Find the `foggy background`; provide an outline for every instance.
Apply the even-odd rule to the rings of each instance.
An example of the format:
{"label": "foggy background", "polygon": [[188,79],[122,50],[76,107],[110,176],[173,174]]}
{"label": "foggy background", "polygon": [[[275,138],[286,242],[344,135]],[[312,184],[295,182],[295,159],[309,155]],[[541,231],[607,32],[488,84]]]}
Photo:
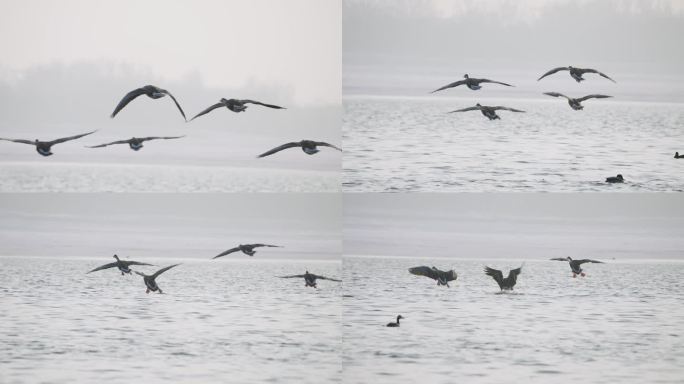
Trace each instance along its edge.
{"label": "foggy background", "polygon": [[[0,137],[50,140],[98,129],[97,133],[77,141],[56,146],[52,158],[40,158],[30,146],[0,142],[0,161],[174,164],[275,168],[338,171],[341,157],[337,151],[324,151],[316,157],[303,156],[301,151],[287,151],[274,158],[256,160],[257,155],[281,144],[306,138],[340,144],[341,44],[341,5],[339,1],[296,0],[285,2],[262,0],[245,2],[208,0],[176,3],[149,1],[92,2],[71,0],[59,2],[33,1],[2,1],[0,12]],[[170,98],[154,100],[142,96],[132,102],[113,119],[108,117],[125,93],[148,83],[168,90],[175,96],[189,119],[221,98],[252,99],[289,108],[277,110],[251,105],[246,112],[237,114],[222,108],[186,124]],[[143,150],[135,153],[123,145],[91,150],[82,147],[138,136],[180,136],[187,135],[180,140],[147,142]]]}
{"label": "foggy background", "polygon": [[[241,244],[261,243],[284,246],[284,248],[258,248],[254,259],[339,259],[341,251],[341,203],[337,194],[256,194],[252,193],[204,194],[52,194],[4,194],[0,202],[0,252],[1,256],[78,257],[99,258],[105,263],[113,261],[112,255],[133,259],[174,257],[179,258],[210,259],[225,250]],[[240,252],[222,257],[245,260],[250,257]]]}
{"label": "foggy background", "polygon": [[639,259],[671,259],[684,260],[684,239],[681,235],[684,228],[684,201],[679,194],[492,194],[441,194],[437,193],[385,194],[346,194],[344,198],[344,254],[349,255],[403,256],[434,258],[441,257],[466,259],[497,258],[512,260],[542,260],[554,257],[593,258],[602,260]]}
{"label": "foggy background", "polygon": [[[345,96],[358,94],[426,96],[428,92],[461,78],[466,72],[473,77],[482,77],[514,84],[516,88],[491,85],[475,95],[463,89],[451,89],[429,97],[467,97],[512,96],[542,98],[541,93],[554,90],[576,96],[600,92],[618,97],[622,100],[684,102],[684,78],[681,73],[684,57],[679,36],[684,35],[684,3],[677,0],[585,0],[581,1],[559,0],[484,0],[417,0],[413,1],[345,0],[343,31],[344,67],[343,82]],[[579,85],[565,72],[556,74],[537,83],[536,79],[552,68],[568,65],[598,69],[617,81],[618,85],[597,76],[587,75],[588,80]]]}

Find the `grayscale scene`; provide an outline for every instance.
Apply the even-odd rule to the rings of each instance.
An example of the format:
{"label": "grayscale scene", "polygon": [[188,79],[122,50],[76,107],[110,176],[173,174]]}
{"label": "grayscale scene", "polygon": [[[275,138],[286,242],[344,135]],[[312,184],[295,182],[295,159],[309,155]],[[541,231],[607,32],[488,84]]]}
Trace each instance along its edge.
{"label": "grayscale scene", "polygon": [[684,57],[679,36],[684,36],[684,2],[678,0],[496,1],[440,0],[393,1],[385,0],[345,0],[343,31],[343,141],[345,149],[343,164],[343,190],[361,192],[384,191],[611,191],[684,191],[684,174],[678,154],[684,152]]}
{"label": "grayscale scene", "polygon": [[401,382],[462,383],[680,383],[684,375],[684,304],[681,277],[684,272],[684,200],[677,194],[345,194],[344,210],[343,382],[348,383],[396,383]]}
{"label": "grayscale scene", "polygon": [[[341,152],[341,4],[336,1],[299,0],[277,1],[204,0],[188,2],[114,0],[101,2],[31,0],[0,3],[0,140],[0,192],[150,192],[237,191],[302,192],[336,191],[340,190]],[[286,149],[261,157],[257,157],[290,142]]]}
{"label": "grayscale scene", "polygon": [[341,207],[338,194],[4,194],[0,200],[0,293],[3,310],[0,314],[0,383],[157,383],[340,382],[341,370]]}

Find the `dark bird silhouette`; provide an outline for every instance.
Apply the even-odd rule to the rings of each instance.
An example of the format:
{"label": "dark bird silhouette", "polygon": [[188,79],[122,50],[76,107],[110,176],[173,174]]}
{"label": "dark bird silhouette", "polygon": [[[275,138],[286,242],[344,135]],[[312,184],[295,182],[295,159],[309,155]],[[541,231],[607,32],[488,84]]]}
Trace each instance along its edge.
{"label": "dark bird silhouette", "polygon": [[586,73],[595,73],[611,81],[616,82],[614,80],[603,73],[593,69],[576,68],[576,67],[569,66],[567,67],[559,67],[552,69],[541,76],[538,81],[545,77],[560,71],[569,71],[570,76],[578,82],[584,81],[583,75]]}
{"label": "dark bird silhouette", "polygon": [[150,291],[154,292],[158,291],[161,295],[163,292],[157,284],[155,280],[160,275],[166,271],[181,264],[174,264],[161,269],[151,275],[147,275],[137,271],[133,271],[137,274],[143,277],[144,282],[147,288],[146,293],[149,293]]}
{"label": "dark bird silhouette", "polygon": [[249,107],[245,104],[253,104],[275,109],[287,109],[280,106],[269,104],[263,103],[258,101],[245,99],[244,100],[236,99],[228,99],[222,98],[219,102],[207,108],[193,117],[190,121],[194,120],[196,118],[206,114],[218,108],[225,107],[230,110],[237,113],[247,111],[245,110]]}
{"label": "dark bird silhouette", "polygon": [[502,106],[484,106],[478,103],[475,106],[448,112],[451,113],[473,111],[479,110],[486,117],[490,120],[500,119],[500,118],[495,111],[500,110],[515,112],[524,112],[526,111],[511,108]]}
{"label": "dark bird silhouette", "polygon": [[57,144],[77,139],[91,134],[97,131],[96,130],[90,132],[73,136],[58,139],[50,141],[42,141],[35,139],[34,141],[21,139],[12,139],[0,138],[0,140],[8,141],[18,143],[33,145],[35,146],[38,153],[43,156],[49,156],[53,154],[51,151],[51,147]]}
{"label": "dark bird silhouette", "polygon": [[391,322],[386,325],[388,327],[400,327],[400,319],[404,319],[405,318],[401,315],[398,315],[397,318],[396,322]]}
{"label": "dark bird silhouette", "polygon": [[434,93],[446,89],[456,87],[462,85],[466,85],[469,89],[473,90],[477,90],[481,89],[481,83],[493,83],[502,85],[512,87],[512,85],[505,83],[497,81],[486,79],[472,78],[467,74],[464,75],[464,80],[460,80],[446,85],[431,92]]}
{"label": "dark bird silhouette", "polygon": [[493,268],[485,267],[485,274],[492,277],[498,284],[501,290],[512,290],[515,285],[517,281],[517,277],[521,272],[522,266],[518,268],[510,270],[508,276],[504,279],[502,272]]}
{"label": "dark bird silhouette", "polygon": [[87,148],[100,148],[105,147],[110,145],[123,144],[128,144],[132,150],[137,151],[143,148],[143,142],[153,140],[163,139],[164,140],[181,138],[186,136],[178,136],[174,137],[148,137],[138,138],[134,137],[126,140],[121,140],[103,144],[92,146],[87,146]]}
{"label": "dark bird silhouette", "polygon": [[613,177],[607,177],[606,180],[607,183],[623,183],[624,181],[623,175],[619,174],[617,176]]}
{"label": "dark bird silhouette", "polygon": [[678,151],[677,153],[676,151],[674,157],[676,159],[684,158],[684,155],[679,155]]}
{"label": "dark bird silhouette", "polygon": [[431,279],[436,280],[438,286],[443,285],[449,286],[448,281],[454,281],[457,279],[457,275],[454,270],[444,271],[438,269],[435,267],[419,266],[417,267],[413,267],[408,270],[411,274],[421,276],[427,277]]}
{"label": "dark bird silhouette", "polygon": [[580,266],[585,263],[602,263],[604,262],[588,259],[574,260],[569,256],[565,258],[552,258],[549,260],[560,261],[568,261],[573,274],[573,278],[576,278],[577,275],[580,275],[585,278],[585,274]]}
{"label": "dark bird silhouette", "polygon": [[560,93],[554,92],[546,92],[545,95],[556,97],[562,97],[567,99],[569,104],[573,110],[581,110],[584,108],[580,103],[584,101],[593,98],[611,98],[612,96],[605,95],[595,94],[588,95],[580,98],[571,98],[567,96]]}
{"label": "dark bird silhouette", "polygon": [[341,280],[330,278],[324,276],[312,274],[307,270],[305,274],[299,275],[279,276],[279,278],[304,278],[305,282],[305,287],[310,287],[317,288],[316,280],[320,279],[321,280],[328,280],[337,282],[341,282]]}
{"label": "dark bird silhouette", "polygon": [[164,97],[168,95],[173,101],[182,115],[185,121],[187,121],[185,114],[181,107],[173,95],[168,91],[152,85],[148,85],[134,90],[125,95],[119,103],[111,114],[111,118],[113,118],[127,105],[133,100],[141,95],[145,95],[153,99],[158,99]]}
{"label": "dark bird silhouette", "polygon": [[272,149],[258,156],[260,158],[265,157],[286,149],[290,148],[301,147],[304,152],[309,155],[312,155],[320,151],[316,148],[319,146],[323,146],[330,147],[339,151],[343,150],[331,144],[309,140],[303,140],[299,142],[292,142],[284,144],[278,147]]}
{"label": "dark bird silhouette", "polygon": [[120,260],[116,253],[113,257],[117,260],[115,262],[103,265],[92,270],[86,273],[89,273],[97,271],[111,268],[116,267],[121,271],[122,276],[126,274],[131,274],[132,270],[128,267],[134,265],[145,265],[152,266],[152,264],[145,263],[134,261],[124,260]]}
{"label": "dark bird silhouette", "polygon": [[265,244],[242,244],[238,246],[227,250],[212,258],[215,259],[235,252],[240,251],[249,256],[254,256],[255,253],[254,248],[261,247],[283,247],[281,246]]}

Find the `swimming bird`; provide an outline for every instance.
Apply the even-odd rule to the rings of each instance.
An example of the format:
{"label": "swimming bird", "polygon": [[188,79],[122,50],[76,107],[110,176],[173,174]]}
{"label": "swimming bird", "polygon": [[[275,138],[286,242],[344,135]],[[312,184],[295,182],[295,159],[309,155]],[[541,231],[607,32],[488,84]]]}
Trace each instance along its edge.
{"label": "swimming bird", "polygon": [[225,107],[230,110],[237,113],[247,111],[245,110],[249,107],[245,104],[253,104],[275,109],[287,109],[280,106],[269,104],[263,103],[258,101],[245,99],[242,100],[238,99],[228,99],[222,98],[219,102],[207,108],[193,117],[190,121],[191,121],[198,117],[206,114],[216,109],[221,107]]}
{"label": "swimming bird", "polygon": [[186,136],[178,136],[176,137],[148,137],[138,138],[134,137],[130,139],[125,140],[121,140],[94,146],[87,146],[87,148],[99,148],[117,144],[128,144],[131,149],[135,151],[140,150],[143,146],[143,142],[152,140],[163,139],[165,140],[170,139],[176,139],[181,138]]}
{"label": "swimming bird", "polygon": [[227,255],[234,252],[241,251],[245,254],[251,257],[255,254],[254,248],[261,247],[283,247],[281,246],[265,244],[240,244],[239,246],[229,249],[212,258],[215,259]]}
{"label": "swimming bird", "polygon": [[303,140],[299,142],[292,142],[284,144],[278,147],[272,149],[258,156],[260,158],[268,156],[288,148],[301,147],[304,152],[309,155],[312,155],[320,151],[316,148],[319,146],[323,146],[330,147],[339,151],[343,150],[331,144],[309,140]]}
{"label": "swimming bird", "polygon": [[391,322],[386,325],[388,327],[399,327],[400,325],[400,319],[404,319],[405,318],[401,315],[398,315],[397,318],[396,322]]}
{"label": "swimming bird", "polygon": [[623,175],[619,174],[617,176],[613,177],[607,177],[606,180],[607,183],[623,183],[624,181]]}
{"label": "swimming bird", "polygon": [[430,93],[434,93],[446,89],[456,87],[462,85],[466,85],[469,89],[473,90],[477,90],[481,89],[481,83],[493,83],[502,85],[512,87],[512,85],[505,83],[497,81],[486,79],[472,78],[467,74],[464,75],[464,80],[460,80],[449,84],[435,90]]}
{"label": "swimming bird", "polygon": [[444,285],[449,286],[448,281],[454,281],[457,279],[457,275],[454,270],[444,271],[440,270],[435,267],[420,266],[418,267],[413,267],[408,270],[411,274],[420,276],[424,276],[432,279],[437,281],[437,286]]}
{"label": "swimming bird", "polygon": [[546,92],[545,95],[556,97],[563,97],[567,99],[569,104],[573,110],[581,110],[584,108],[580,103],[584,101],[593,98],[609,98],[613,96],[594,94],[589,95],[579,98],[571,98],[567,96],[560,93],[554,92]]}
{"label": "swimming bird", "polygon": [[147,288],[146,293],[149,293],[150,291],[154,292],[158,291],[161,295],[163,292],[157,284],[155,279],[160,275],[166,271],[181,264],[175,264],[163,268],[151,275],[147,275],[137,271],[133,271],[137,274],[143,277],[144,282]]}
{"label": "swimming bird", "polygon": [[588,263],[602,263],[604,262],[588,259],[574,260],[569,256],[565,258],[552,258],[549,260],[560,261],[568,261],[571,269],[573,273],[573,278],[576,278],[577,275],[585,276],[585,274],[580,266],[581,264]]}
{"label": "swimming bird", "polygon": [[500,119],[500,118],[495,111],[499,110],[503,110],[515,112],[526,112],[524,111],[506,107],[502,106],[483,106],[477,102],[476,106],[466,108],[458,110],[451,111],[448,113],[462,112],[479,110],[485,116],[491,120]]}
{"label": "swimming bird", "polygon": [[570,76],[578,82],[584,81],[583,74],[588,73],[595,73],[599,75],[616,83],[613,79],[601,72],[594,69],[584,68],[580,68],[569,66],[567,67],[558,67],[550,70],[540,77],[538,81],[545,77],[560,71],[565,71],[565,70],[569,71]]}
{"label": "swimming bird", "polygon": [[86,273],[89,273],[105,269],[116,267],[121,271],[122,276],[126,274],[129,274],[133,271],[128,267],[131,265],[145,265],[152,266],[152,264],[145,263],[134,261],[124,260],[120,260],[117,254],[113,256],[116,260],[116,262],[111,263],[103,265],[92,270]]}
{"label": "swimming bird", "polygon": [[677,153],[676,151],[674,157],[676,159],[684,158],[684,155],[679,155],[678,151]]}
{"label": "swimming bird", "polygon": [[0,140],[9,141],[17,143],[27,144],[35,146],[38,153],[43,156],[49,156],[53,154],[51,151],[51,147],[57,144],[77,139],[91,134],[97,131],[96,130],[90,132],[73,136],[57,139],[50,141],[42,141],[35,139],[34,141],[21,139],[12,139],[0,138]]}
{"label": "swimming bird", "polygon": [[324,276],[312,274],[307,270],[304,275],[295,275],[283,276],[279,276],[279,278],[304,278],[305,282],[305,287],[310,287],[317,288],[316,279],[324,280],[328,280],[337,282],[341,282],[341,280],[330,278]]}
{"label": "swimming bird", "polygon": [[485,274],[492,277],[498,284],[501,290],[512,290],[515,285],[517,281],[517,277],[521,272],[522,265],[520,268],[510,270],[508,276],[504,279],[502,272],[493,268],[485,267]]}
{"label": "swimming bird", "polygon": [[164,97],[168,95],[173,101],[182,115],[185,121],[187,121],[185,114],[181,107],[173,95],[168,91],[152,85],[148,85],[134,90],[125,95],[116,107],[112,113],[110,117],[113,118],[128,104],[133,100],[141,95],[145,95],[153,99],[158,99]]}

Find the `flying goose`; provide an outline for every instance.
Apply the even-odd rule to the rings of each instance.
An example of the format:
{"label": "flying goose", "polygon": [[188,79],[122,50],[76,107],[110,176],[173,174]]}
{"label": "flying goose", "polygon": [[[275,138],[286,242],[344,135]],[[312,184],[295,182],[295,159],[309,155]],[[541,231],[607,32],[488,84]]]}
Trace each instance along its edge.
{"label": "flying goose", "polygon": [[576,278],[578,274],[585,278],[585,274],[580,266],[581,264],[588,263],[602,263],[604,262],[588,259],[574,260],[569,256],[565,258],[552,258],[549,260],[560,261],[565,261],[569,262],[570,267],[573,273],[573,278]]}
{"label": "flying goose", "polygon": [[279,278],[304,278],[305,282],[305,287],[310,287],[317,288],[316,279],[324,280],[328,280],[338,282],[342,282],[339,280],[309,273],[308,269],[303,275],[295,275],[283,276],[279,276]]}
{"label": "flying goose", "polygon": [[229,249],[212,258],[215,259],[238,251],[242,251],[245,254],[251,257],[255,254],[254,248],[261,247],[283,247],[281,246],[265,244],[240,244],[239,246]]}
{"label": "flying goose", "polygon": [[594,69],[582,68],[578,68],[569,66],[567,67],[558,67],[550,70],[540,77],[538,81],[545,77],[560,71],[565,71],[565,70],[569,71],[570,76],[578,82],[585,80],[582,76],[586,73],[595,73],[599,75],[616,83],[613,79],[601,72]]}
{"label": "flying goose", "polygon": [[413,267],[408,270],[411,274],[420,276],[424,276],[432,279],[437,281],[437,286],[444,285],[449,286],[448,281],[454,281],[457,279],[457,275],[454,270],[444,271],[438,269],[435,267],[419,266],[417,267]]}
{"label": "flying goose", "polygon": [[619,174],[617,176],[613,177],[607,177],[606,180],[607,183],[623,183],[624,181],[623,175]]}
{"label": "flying goose", "polygon": [[391,322],[386,325],[388,327],[400,327],[400,319],[404,319],[405,318],[401,315],[398,315],[397,318],[396,322]]}
{"label": "flying goose", "polygon": [[131,274],[132,270],[128,267],[131,265],[146,265],[151,266],[152,264],[145,263],[134,261],[124,260],[120,260],[117,254],[113,256],[116,260],[116,262],[111,263],[103,265],[92,270],[86,273],[89,273],[105,269],[116,267],[121,271],[122,276],[126,274]]}
{"label": "flying goose", "polygon": [[180,264],[175,264],[163,268],[151,275],[147,275],[137,271],[133,271],[137,274],[143,277],[145,284],[147,288],[146,293],[159,291],[161,295],[163,292],[156,283],[155,279],[160,275],[166,271]]}
{"label": "flying goose", "polygon": [[493,268],[485,267],[485,274],[492,277],[498,284],[501,290],[512,290],[515,285],[517,281],[517,277],[521,272],[522,265],[520,268],[510,270],[508,276],[504,279],[502,272]]}
{"label": "flying goose", "polygon": [[448,113],[462,112],[479,110],[485,116],[491,120],[500,119],[500,118],[495,111],[500,110],[504,110],[514,112],[526,112],[524,111],[502,106],[483,106],[478,103],[474,106],[458,110],[451,111]]}
{"label": "flying goose", "polygon": [[555,97],[563,97],[567,99],[569,104],[573,110],[581,110],[584,108],[580,103],[584,101],[593,98],[609,98],[613,96],[594,94],[589,95],[579,98],[571,98],[563,94],[555,92],[546,92],[543,94]]}
{"label": "flying goose", "polygon": [[35,139],[34,141],[21,139],[12,139],[0,138],[0,140],[9,141],[17,143],[27,144],[35,146],[38,153],[43,156],[48,156],[52,155],[51,148],[54,145],[65,142],[77,139],[91,134],[97,131],[96,130],[90,132],[73,136],[57,139],[50,141],[42,141]]}
{"label": "flying goose", "polygon": [[148,85],[134,90],[125,95],[116,107],[112,113],[110,117],[113,118],[128,104],[133,100],[141,95],[145,95],[153,99],[158,99],[168,95],[173,101],[182,115],[185,121],[187,121],[185,114],[181,107],[178,103],[174,96],[168,91],[152,85]]}
{"label": "flying goose", "polygon": [[134,137],[126,140],[121,140],[94,146],[87,146],[87,148],[99,148],[117,144],[128,144],[132,150],[137,151],[143,148],[143,142],[152,140],[163,139],[165,140],[170,139],[176,139],[181,138],[186,136],[177,136],[175,137],[148,137],[138,138]]}
{"label": "flying goose", "polygon": [[222,98],[219,102],[207,108],[193,117],[190,121],[191,121],[198,117],[206,114],[216,109],[221,107],[225,107],[230,110],[237,113],[247,111],[245,110],[249,107],[245,104],[253,104],[275,109],[286,109],[286,108],[275,105],[263,103],[258,101],[245,99],[244,100],[236,99],[228,99]]}
{"label": "flying goose", "polygon": [[309,155],[312,155],[318,152],[317,146],[324,146],[333,148],[337,150],[342,151],[343,150],[331,144],[324,142],[320,142],[309,140],[303,140],[299,142],[292,142],[284,144],[278,147],[272,149],[258,156],[260,158],[268,156],[288,148],[301,147],[304,152]]}
{"label": "flying goose", "polygon": [[473,90],[477,90],[481,89],[480,83],[493,83],[511,87],[512,85],[505,83],[497,81],[486,79],[470,78],[468,74],[464,74],[464,80],[460,80],[449,84],[435,90],[430,93],[434,93],[446,89],[462,85],[466,85],[469,89]]}

